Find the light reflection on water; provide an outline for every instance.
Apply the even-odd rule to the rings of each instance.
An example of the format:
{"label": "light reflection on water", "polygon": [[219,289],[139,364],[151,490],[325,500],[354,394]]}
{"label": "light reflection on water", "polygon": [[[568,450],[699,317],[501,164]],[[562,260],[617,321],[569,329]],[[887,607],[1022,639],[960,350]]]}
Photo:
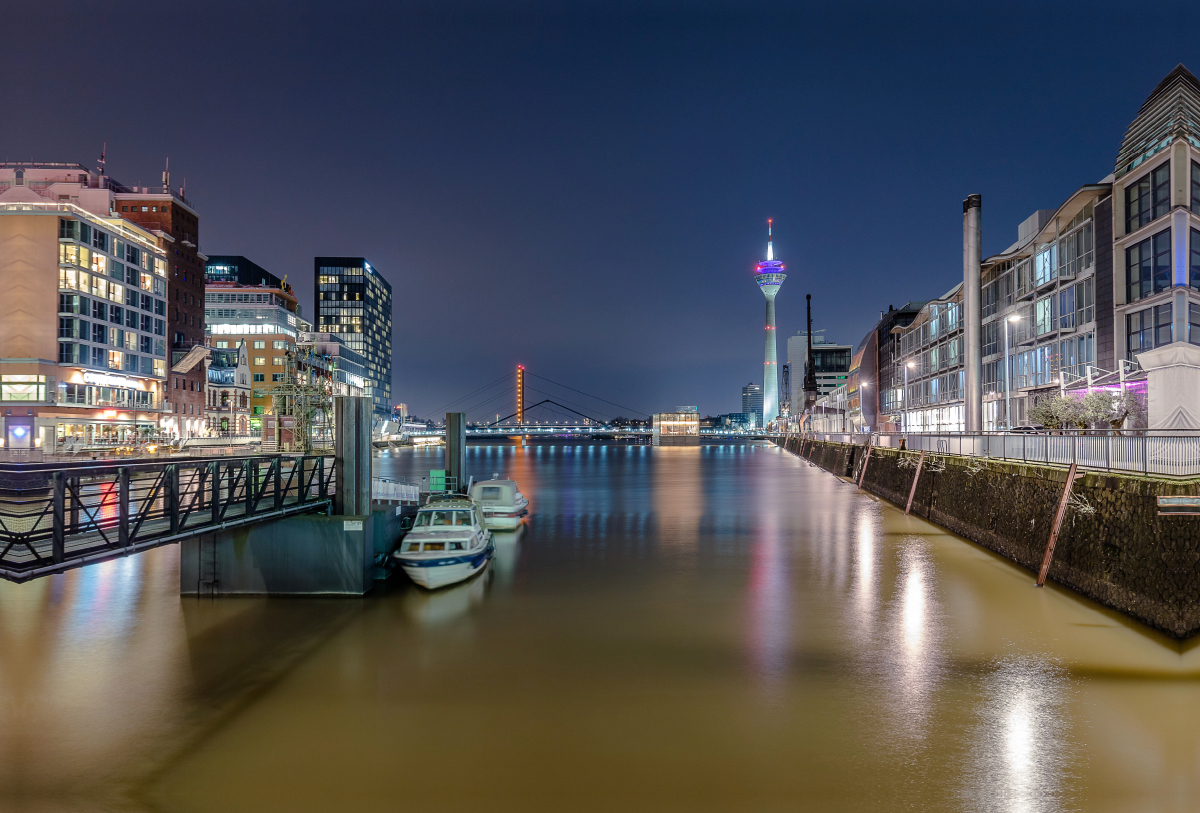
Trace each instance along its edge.
{"label": "light reflection on water", "polygon": [[[773,448],[742,445],[665,448],[548,444],[477,446],[469,452],[469,472],[512,476],[531,500],[531,517],[518,533],[496,535],[496,557],[483,575],[433,594],[398,583],[364,600],[179,599],[176,550],[165,549],[25,585],[0,585],[0,810],[15,798],[67,800],[57,807],[120,810],[564,810],[897,809],[1043,812],[1072,810],[1185,809],[1200,787],[1200,655],[1139,631],[1054,588],[1033,590],[1028,574]],[[377,474],[417,478],[443,465],[440,448],[388,452],[376,459]],[[464,752],[487,754],[465,777],[458,758]],[[399,766],[419,783],[389,781]]]}

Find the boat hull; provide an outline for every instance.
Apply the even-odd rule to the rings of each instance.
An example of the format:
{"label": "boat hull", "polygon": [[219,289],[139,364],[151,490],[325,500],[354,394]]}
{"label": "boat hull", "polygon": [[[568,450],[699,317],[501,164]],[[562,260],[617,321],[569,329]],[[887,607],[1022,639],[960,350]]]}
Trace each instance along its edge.
{"label": "boat hull", "polygon": [[471,555],[419,560],[398,555],[394,556],[403,571],[414,583],[431,590],[462,582],[481,571],[492,557],[495,548],[490,539],[484,550]]}

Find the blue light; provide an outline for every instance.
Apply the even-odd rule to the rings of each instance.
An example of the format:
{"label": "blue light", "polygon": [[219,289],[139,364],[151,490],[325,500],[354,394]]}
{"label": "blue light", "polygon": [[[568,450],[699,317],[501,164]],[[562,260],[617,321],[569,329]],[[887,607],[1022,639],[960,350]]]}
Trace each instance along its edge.
{"label": "blue light", "polygon": [[26,428],[21,426],[17,426],[12,429],[13,433],[16,437],[21,438],[25,436],[26,432]]}

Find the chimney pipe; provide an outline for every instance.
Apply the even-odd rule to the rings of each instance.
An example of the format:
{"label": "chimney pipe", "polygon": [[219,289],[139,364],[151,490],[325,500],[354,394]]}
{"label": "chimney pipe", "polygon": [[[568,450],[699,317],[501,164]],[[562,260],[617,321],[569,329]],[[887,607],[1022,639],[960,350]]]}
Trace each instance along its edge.
{"label": "chimney pipe", "polygon": [[968,432],[979,432],[983,430],[982,409],[981,295],[981,267],[982,259],[981,236],[981,194],[971,194],[963,202],[963,289],[961,318],[964,324],[964,357],[965,377],[964,430]]}

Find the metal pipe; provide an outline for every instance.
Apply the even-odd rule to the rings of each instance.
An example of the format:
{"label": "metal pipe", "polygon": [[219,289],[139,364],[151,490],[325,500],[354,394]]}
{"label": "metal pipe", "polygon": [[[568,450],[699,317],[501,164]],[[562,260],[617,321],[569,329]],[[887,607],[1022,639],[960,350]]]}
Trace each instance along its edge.
{"label": "metal pipe", "polygon": [[982,250],[981,241],[981,194],[971,194],[963,202],[963,290],[961,318],[964,324],[965,387],[964,420],[964,430],[970,432],[980,431],[982,426],[981,277]]}

